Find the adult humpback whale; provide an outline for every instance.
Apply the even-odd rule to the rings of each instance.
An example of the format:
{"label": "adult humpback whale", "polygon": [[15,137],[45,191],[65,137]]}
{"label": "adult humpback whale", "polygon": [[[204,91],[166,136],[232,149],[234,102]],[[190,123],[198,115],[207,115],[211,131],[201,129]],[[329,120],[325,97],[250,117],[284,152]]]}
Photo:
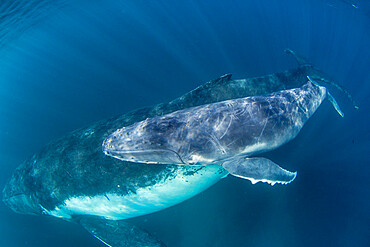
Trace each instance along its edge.
{"label": "adult humpback whale", "polygon": [[[101,142],[121,126],[127,126],[147,118],[170,113],[179,110],[200,105],[231,99],[261,94],[265,94],[284,89],[301,86],[307,75],[319,80],[329,80],[318,69],[306,62],[300,62],[300,67],[260,77],[237,80],[232,80],[230,75],[226,75],[205,84],[179,98],[167,103],[136,110],[116,118],[99,122],[89,127],[77,130],[50,144],[30,158],[17,168],[12,177],[3,190],[3,202],[17,213],[40,215],[50,215],[80,224],[96,237],[109,246],[159,246],[164,245],[159,240],[142,230],[119,219],[129,218],[154,212],[176,204],[191,197],[204,190],[228,174],[224,169],[218,166],[195,167],[191,166],[130,164],[126,166],[122,161],[105,156],[101,149]],[[296,56],[297,61],[303,59]]]}
{"label": "adult humpback whale", "polygon": [[161,116],[154,117],[117,130],[104,141],[103,146],[105,154],[125,161],[158,164],[207,165],[220,164],[232,175],[250,180],[254,183],[260,181],[272,184],[279,183],[287,184],[294,180],[296,174],[285,170],[266,158],[249,158],[263,152],[271,151],[295,138],[305,123],[314,113],[327,96],[341,116],[343,115],[333,97],[327,92],[326,88],[319,85],[311,80],[300,88],[285,90],[262,96],[254,96],[223,101],[185,109]]}

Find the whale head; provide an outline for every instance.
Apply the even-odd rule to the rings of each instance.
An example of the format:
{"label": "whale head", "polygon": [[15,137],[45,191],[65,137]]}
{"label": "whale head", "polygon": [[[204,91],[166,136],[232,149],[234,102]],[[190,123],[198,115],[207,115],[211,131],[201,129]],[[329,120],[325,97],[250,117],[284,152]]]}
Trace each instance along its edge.
{"label": "whale head", "polygon": [[103,150],[106,155],[125,161],[152,164],[183,164],[183,161],[177,150],[178,143],[170,143],[175,139],[170,137],[177,136],[179,128],[182,126],[182,122],[176,118],[166,117],[154,117],[117,130],[108,137],[103,143]]}
{"label": "whale head", "polygon": [[15,170],[13,175],[5,186],[3,190],[3,202],[16,213],[24,214],[37,215],[42,214],[42,209],[35,198],[34,192],[30,191],[30,187],[28,184],[29,180],[29,176],[26,171],[28,170],[23,168],[22,166]]}

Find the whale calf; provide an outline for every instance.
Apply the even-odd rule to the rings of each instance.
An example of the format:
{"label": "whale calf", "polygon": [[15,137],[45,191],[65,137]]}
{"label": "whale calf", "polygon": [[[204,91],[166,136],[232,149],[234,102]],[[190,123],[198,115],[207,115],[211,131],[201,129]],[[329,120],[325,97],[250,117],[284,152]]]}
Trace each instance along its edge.
{"label": "whale calf", "polygon": [[[294,180],[296,173],[285,170],[266,158],[252,156],[275,149],[280,146],[295,138],[305,123],[313,114],[328,95],[326,88],[318,85],[309,78],[309,82],[299,88],[285,90],[262,96],[255,96],[223,101],[185,109],[161,116],[147,119],[117,130],[104,141],[103,146],[105,154],[125,161],[158,164],[207,165],[219,164],[231,174],[235,176],[251,180],[253,182],[267,182],[271,184],[279,183],[286,184]],[[330,98],[337,110],[342,115],[338,105]]]}

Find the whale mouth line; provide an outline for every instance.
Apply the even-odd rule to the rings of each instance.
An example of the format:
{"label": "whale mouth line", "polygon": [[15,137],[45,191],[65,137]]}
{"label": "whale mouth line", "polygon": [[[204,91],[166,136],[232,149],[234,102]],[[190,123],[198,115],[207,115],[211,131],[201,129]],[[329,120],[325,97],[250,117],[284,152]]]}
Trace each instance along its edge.
{"label": "whale mouth line", "polygon": [[24,193],[16,193],[18,194],[14,194],[9,196],[4,195],[2,199],[2,201],[6,204],[7,202],[11,202],[13,200],[21,197],[25,197],[27,195]]}
{"label": "whale mouth line", "polygon": [[[186,164],[181,157],[176,151],[169,149],[150,149],[146,150],[104,150],[105,155],[113,157],[121,160],[137,162],[142,163],[165,164]],[[150,155],[158,157],[163,156],[163,159],[160,161],[154,161],[149,159]],[[130,156],[130,158],[125,158],[125,155]],[[138,157],[143,157],[143,158],[142,160],[137,158]],[[144,158],[147,155],[147,159]]]}

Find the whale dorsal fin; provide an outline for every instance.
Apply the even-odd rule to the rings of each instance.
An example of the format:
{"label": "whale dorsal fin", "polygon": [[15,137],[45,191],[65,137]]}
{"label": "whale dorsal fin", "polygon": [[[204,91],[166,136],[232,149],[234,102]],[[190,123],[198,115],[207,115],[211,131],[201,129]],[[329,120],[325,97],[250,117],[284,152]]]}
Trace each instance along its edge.
{"label": "whale dorsal fin", "polygon": [[231,175],[242,178],[250,180],[254,184],[258,182],[265,182],[273,185],[277,183],[283,184],[287,184],[293,181],[296,176],[296,172],[291,172],[284,169],[279,166],[270,160],[265,158],[259,157],[252,158],[238,157],[234,157],[222,163],[223,168],[227,170]]}
{"label": "whale dorsal fin", "polygon": [[211,81],[209,82],[212,84],[221,84],[225,82],[229,82],[227,81],[231,80],[232,74],[230,73],[223,75],[218,78]]}
{"label": "whale dorsal fin", "polygon": [[139,228],[124,221],[120,220],[119,221],[109,220],[100,217],[92,216],[83,216],[80,220],[80,224],[88,231],[92,234],[104,244],[110,247],[140,247],[144,246],[151,247],[166,247],[166,245],[152,235],[145,231]]}
{"label": "whale dorsal fin", "polygon": [[201,85],[190,92],[190,93],[194,93],[198,91],[202,91],[202,90],[215,87],[217,85],[221,85],[230,81],[232,77],[232,74],[230,73],[223,75],[218,78],[212,80],[205,83],[206,84]]}

